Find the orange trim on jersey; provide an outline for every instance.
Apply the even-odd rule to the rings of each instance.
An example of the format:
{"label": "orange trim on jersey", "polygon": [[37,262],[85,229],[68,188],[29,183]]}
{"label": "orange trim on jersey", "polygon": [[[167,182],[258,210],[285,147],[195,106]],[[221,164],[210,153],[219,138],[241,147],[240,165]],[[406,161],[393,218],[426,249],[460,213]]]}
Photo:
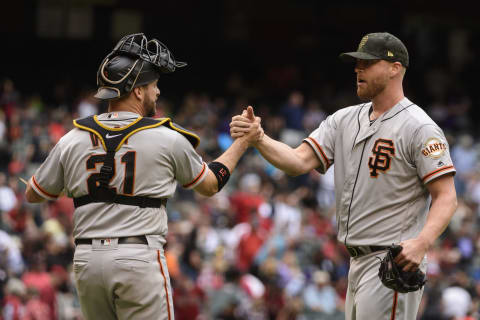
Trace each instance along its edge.
{"label": "orange trim on jersey", "polygon": [[440,172],[454,168],[454,166],[452,165],[448,166],[446,166],[439,169],[433,171],[428,174],[422,178],[422,181],[424,181],[429,178],[433,175],[434,175]]}
{"label": "orange trim on jersey", "polygon": [[396,315],[396,311],[398,298],[398,293],[396,290],[394,293],[393,300],[393,304],[392,309],[391,316],[390,320],[395,320]]}
{"label": "orange trim on jersey", "polygon": [[58,195],[54,195],[46,191],[39,185],[34,176],[32,176],[32,181],[37,189],[49,197],[54,198],[58,198]]}
{"label": "orange trim on jersey", "polygon": [[206,169],[206,167],[205,163],[203,163],[203,167],[202,170],[193,181],[187,184],[183,185],[184,188],[187,188],[193,185],[201,178],[204,173]]}
{"label": "orange trim on jersey", "polygon": [[309,140],[312,141],[319,151],[323,158],[326,164],[326,168],[324,169],[328,169],[330,165],[328,158],[327,159],[326,155],[321,147],[315,139],[311,137],[308,137]]}
{"label": "orange trim on jersey", "polygon": [[164,287],[166,296],[168,315],[168,320],[171,320],[170,301],[169,300],[168,288],[167,279],[164,272],[163,266],[161,262],[160,252],[161,251],[157,250],[157,259],[160,266],[160,270],[162,275],[164,279]]}

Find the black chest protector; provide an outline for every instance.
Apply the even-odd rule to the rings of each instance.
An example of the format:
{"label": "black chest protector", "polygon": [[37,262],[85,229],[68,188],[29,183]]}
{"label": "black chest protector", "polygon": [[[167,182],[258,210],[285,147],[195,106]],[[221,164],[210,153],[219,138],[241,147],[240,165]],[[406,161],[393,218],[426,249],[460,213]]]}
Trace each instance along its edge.
{"label": "black chest protector", "polygon": [[89,194],[79,197],[73,198],[75,208],[84,205],[95,202],[115,203],[143,207],[151,207],[158,208],[166,205],[167,198],[155,198],[140,196],[134,196],[115,193],[117,189],[109,187],[109,181],[114,177],[115,159],[115,154],[126,140],[132,135],[142,130],[158,127],[162,125],[183,134],[196,149],[200,141],[199,137],[192,133],[171,122],[170,118],[163,118],[157,119],[140,117],[129,125],[121,128],[109,128],[99,122],[95,116],[91,116],[82,119],[74,120],[73,123],[79,129],[91,132],[96,135],[101,142],[106,153],[95,188],[89,188]]}

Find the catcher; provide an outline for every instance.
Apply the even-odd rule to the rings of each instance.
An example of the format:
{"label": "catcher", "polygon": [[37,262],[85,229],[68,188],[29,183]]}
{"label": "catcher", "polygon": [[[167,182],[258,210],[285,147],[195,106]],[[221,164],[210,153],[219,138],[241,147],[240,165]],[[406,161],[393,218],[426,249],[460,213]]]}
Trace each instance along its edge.
{"label": "catcher", "polygon": [[172,197],[178,183],[203,195],[210,196],[221,190],[227,182],[239,159],[248,146],[248,141],[253,135],[234,142],[226,152],[213,162],[206,164],[195,150],[199,142],[199,137],[173,123],[168,118],[160,119],[148,118],[155,114],[156,101],[160,93],[157,84],[160,74],[171,73],[187,64],[175,60],[168,48],[156,39],[149,40],[142,34],[132,34],[121,39],[100,65],[97,75],[98,91],[95,97],[109,101],[109,112],[103,114],[73,121],[76,128],[65,135],[51,151],[48,157],[30,180],[26,192],[28,202],[40,202],[46,199],[55,200],[64,188],[73,199],[75,207],[73,235],[76,247],[74,257],[73,268],[82,311],[86,319],[147,319],[174,320],[171,286],[163,248],[166,242],[167,222],[166,201]]}

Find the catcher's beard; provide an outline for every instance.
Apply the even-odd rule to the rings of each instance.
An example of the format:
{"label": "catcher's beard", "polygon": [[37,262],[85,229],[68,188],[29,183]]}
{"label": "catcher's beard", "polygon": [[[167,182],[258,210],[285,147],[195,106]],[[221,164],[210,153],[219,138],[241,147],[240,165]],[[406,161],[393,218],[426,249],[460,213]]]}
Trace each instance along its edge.
{"label": "catcher's beard", "polygon": [[146,117],[154,117],[156,113],[155,106],[154,108],[147,111]]}
{"label": "catcher's beard", "polygon": [[146,113],[145,116],[148,117],[154,117],[156,113],[156,101],[148,100],[148,98],[147,98],[144,103],[145,113]]}

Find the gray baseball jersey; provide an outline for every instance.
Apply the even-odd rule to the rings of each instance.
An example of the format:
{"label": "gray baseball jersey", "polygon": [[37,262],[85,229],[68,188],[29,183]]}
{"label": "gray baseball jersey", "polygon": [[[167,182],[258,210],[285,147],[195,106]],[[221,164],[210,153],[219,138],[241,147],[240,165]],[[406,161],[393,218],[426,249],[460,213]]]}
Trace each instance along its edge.
{"label": "gray baseball jersey", "polygon": [[[425,184],[442,175],[455,172],[449,153],[447,141],[442,131],[424,111],[405,97],[395,106],[371,123],[369,117],[371,102],[342,109],[330,116],[305,140],[313,149],[321,162],[320,172],[324,172],[334,163],[335,190],[338,231],[338,240],[349,246],[386,246],[416,237],[424,226],[429,208],[429,194]],[[378,255],[382,256],[386,253],[379,251],[351,259],[348,280],[348,288],[345,309],[346,320],[416,319],[417,313],[423,290],[400,294],[383,286],[377,276],[379,265]],[[425,258],[420,267],[425,272],[426,264]]]}
{"label": "gray baseball jersey", "polygon": [[335,181],[336,213],[338,228],[338,240],[350,246],[361,246],[365,245],[386,246],[416,237],[424,226],[429,208],[429,194],[425,184],[442,175],[455,172],[449,153],[448,143],[442,131],[424,111],[405,97],[387,112],[370,124],[369,113],[371,102],[342,109],[327,118],[305,141],[312,147],[323,165],[317,170],[324,172],[335,162]]}
{"label": "gray baseball jersey", "polygon": [[[168,198],[172,196],[177,186],[177,181],[186,188],[193,188],[203,181],[207,174],[208,168],[191,144],[181,133],[162,126],[134,133],[121,147],[115,155],[115,175],[109,185],[117,188],[117,193],[158,198]],[[37,193],[50,200],[55,200],[64,188],[68,196],[79,197],[88,193],[87,180],[91,174],[99,173],[101,164],[87,165],[88,160],[99,154],[105,154],[104,148],[93,133],[75,128],[63,137],[52,150],[46,160],[36,172],[30,183]],[[142,208],[134,206],[113,203],[92,203],[76,208],[74,215],[74,226],[73,237],[78,238],[98,238],[121,237],[139,235],[165,235],[167,231],[167,217],[164,206],[160,208]],[[109,127],[123,127],[135,121],[140,115],[130,112],[103,113],[97,117],[100,123]],[[127,176],[127,171],[134,172]]]}

